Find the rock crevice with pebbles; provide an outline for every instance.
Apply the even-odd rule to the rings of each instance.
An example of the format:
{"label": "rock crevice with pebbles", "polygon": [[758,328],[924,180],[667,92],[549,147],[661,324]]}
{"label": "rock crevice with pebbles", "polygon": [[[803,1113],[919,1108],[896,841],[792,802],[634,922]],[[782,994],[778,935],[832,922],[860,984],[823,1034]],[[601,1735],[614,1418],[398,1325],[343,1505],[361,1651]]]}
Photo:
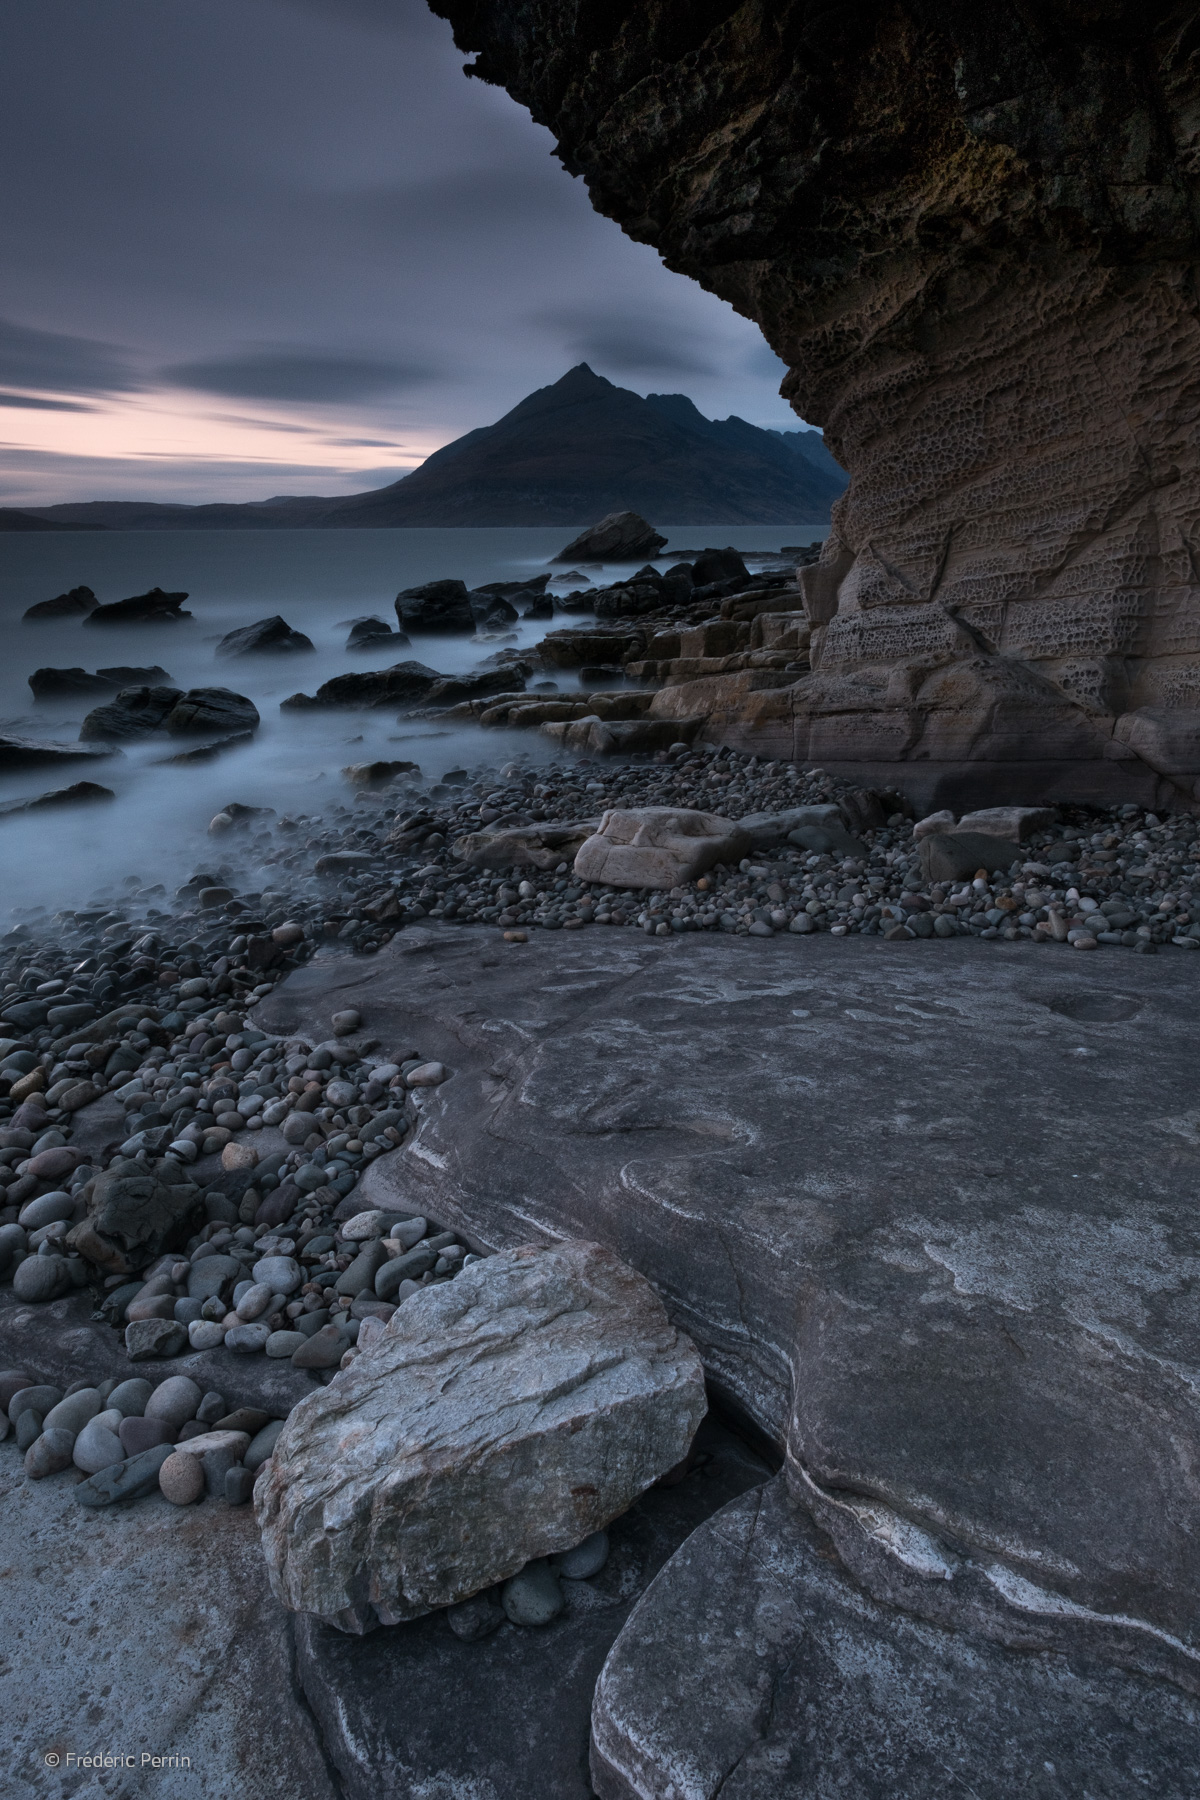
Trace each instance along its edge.
{"label": "rock crevice with pebbles", "polygon": [[551,1249],[523,1248],[478,1263],[451,1286],[407,1303],[347,1374],[293,1412],[255,1498],[273,1589],[285,1604],[357,1632],[459,1602],[552,1552],[568,1550],[624,1512],[636,1497],[682,1458],[706,1410],[703,1373],[696,1350],[673,1326],[649,1285],[611,1253],[592,1243],[566,1242]]}

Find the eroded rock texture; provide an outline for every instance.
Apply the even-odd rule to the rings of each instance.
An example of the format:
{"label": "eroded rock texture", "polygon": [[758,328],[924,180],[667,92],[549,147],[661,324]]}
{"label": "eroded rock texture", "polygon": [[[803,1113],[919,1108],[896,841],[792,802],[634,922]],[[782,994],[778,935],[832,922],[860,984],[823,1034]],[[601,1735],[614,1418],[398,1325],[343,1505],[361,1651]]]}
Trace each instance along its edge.
{"label": "eroded rock texture", "polygon": [[[1107,0],[969,5],[966,0],[859,0],[832,7],[809,0],[567,4],[565,0],[433,0],[484,79],[503,85],[555,133],[565,165],[586,178],[594,205],[760,325],[789,370],[783,390],[852,474],[819,565],[802,577],[814,633],[811,675],[709,697],[721,734],[822,763],[938,763],[1014,794],[1151,792],[1159,775],[1191,800],[1200,770],[1200,539],[1197,420],[1200,115],[1200,26],[1190,5]],[[1175,715],[1176,730],[1141,732],[1129,722],[1147,710]]]}

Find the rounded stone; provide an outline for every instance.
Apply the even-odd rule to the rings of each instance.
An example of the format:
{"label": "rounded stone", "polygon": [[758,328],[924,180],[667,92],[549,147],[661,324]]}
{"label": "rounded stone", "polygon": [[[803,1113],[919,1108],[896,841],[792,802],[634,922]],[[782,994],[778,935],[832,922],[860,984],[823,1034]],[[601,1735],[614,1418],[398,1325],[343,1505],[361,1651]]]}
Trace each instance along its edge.
{"label": "rounded stone", "polygon": [[252,1272],[255,1283],[266,1286],[271,1293],[290,1295],[300,1287],[304,1277],[299,1264],[291,1257],[278,1255],[264,1257],[254,1264]]}
{"label": "rounded stone", "polygon": [[359,1010],[348,1008],[333,1014],[331,1021],[334,1033],[338,1037],[350,1035],[358,1030],[363,1022]]}
{"label": "rounded stone", "polygon": [[102,1469],[124,1461],[126,1453],[117,1435],[97,1420],[91,1420],[74,1440],[73,1459],[75,1465],[90,1475],[98,1473]]}
{"label": "rounded stone", "polygon": [[26,1451],[24,1461],[25,1474],[31,1479],[38,1480],[59,1472],[71,1466],[75,1442],[74,1434],[61,1428],[42,1433]]}
{"label": "rounded stone", "polygon": [[575,1547],[552,1557],[552,1565],[561,1577],[569,1579],[587,1579],[600,1572],[607,1561],[610,1547],[607,1533],[602,1529],[591,1534]]}
{"label": "rounded stone", "polygon": [[176,1430],[164,1420],[135,1416],[125,1418],[118,1428],[117,1436],[126,1457],[132,1457],[163,1444],[173,1444],[176,1439]]}
{"label": "rounded stone", "polygon": [[0,1406],[7,1414],[11,1402],[17,1394],[34,1385],[32,1378],[23,1370],[6,1370],[0,1373]]}
{"label": "rounded stone", "polygon": [[189,1505],[200,1499],[205,1491],[205,1480],[202,1460],[198,1457],[176,1451],[165,1460],[159,1472],[159,1487],[165,1498],[172,1503],[180,1506]]}
{"label": "rounded stone", "polygon": [[144,1408],[146,1417],[162,1419],[177,1429],[194,1417],[203,1397],[202,1392],[196,1382],[185,1376],[168,1377],[155,1388]]}
{"label": "rounded stone", "polygon": [[58,1190],[29,1201],[22,1207],[17,1222],[29,1232],[53,1223],[69,1220],[75,1211],[75,1200],[64,1191]]}
{"label": "rounded stone", "polygon": [[509,1620],[518,1625],[540,1627],[549,1624],[563,1609],[564,1599],[557,1575],[544,1559],[536,1559],[503,1585],[500,1602]]}
{"label": "rounded stone", "polygon": [[23,1410],[34,1409],[43,1417],[64,1398],[62,1390],[49,1384],[25,1384],[9,1396],[7,1410],[10,1420],[15,1424]]}
{"label": "rounded stone", "polygon": [[44,1429],[62,1428],[78,1434],[102,1411],[103,1402],[97,1388],[84,1388],[69,1395],[46,1413],[44,1420]]}
{"label": "rounded stone", "polygon": [[258,1151],[252,1146],[231,1142],[226,1144],[221,1153],[221,1166],[227,1173],[253,1169],[258,1161]]}
{"label": "rounded stone", "polygon": [[239,1260],[222,1253],[214,1253],[191,1264],[187,1277],[188,1297],[202,1301],[217,1295],[231,1283],[243,1277],[243,1266]]}
{"label": "rounded stone", "polygon": [[255,1323],[235,1326],[226,1331],[224,1341],[227,1349],[240,1354],[257,1354],[263,1351],[271,1334],[269,1326],[261,1323]]}
{"label": "rounded stone", "polygon": [[57,1146],[48,1148],[31,1158],[28,1173],[35,1175],[40,1181],[61,1179],[71,1176],[80,1159],[78,1152],[67,1146]]}
{"label": "rounded stone", "polygon": [[107,1397],[107,1406],[117,1410],[126,1418],[142,1415],[154,1390],[153,1384],[145,1378],[132,1378],[116,1385]]}
{"label": "rounded stone", "polygon": [[244,1466],[253,1473],[272,1455],[277,1441],[285,1425],[286,1420],[274,1419],[263,1426],[253,1438],[243,1458]]}
{"label": "rounded stone", "polygon": [[293,1366],[298,1368],[321,1369],[338,1367],[348,1346],[348,1340],[335,1325],[331,1324],[323,1327],[313,1335],[305,1338],[303,1343],[296,1349],[291,1359]]}
{"label": "rounded stone", "polygon": [[190,1321],[187,1327],[189,1345],[194,1350],[200,1351],[213,1349],[223,1343],[225,1338],[225,1327],[220,1322],[203,1319]]}
{"label": "rounded stone", "polygon": [[440,1084],[447,1079],[448,1072],[440,1062],[431,1061],[422,1064],[408,1072],[406,1079],[407,1087],[412,1088],[432,1087]]}
{"label": "rounded stone", "polygon": [[27,1257],[17,1268],[13,1277],[13,1292],[19,1300],[28,1303],[47,1303],[62,1297],[72,1286],[66,1259],[55,1255]]}
{"label": "rounded stone", "polygon": [[[246,1291],[235,1301],[235,1310],[239,1319],[243,1322],[249,1323],[259,1318],[270,1306],[274,1289],[270,1283],[265,1281],[256,1281],[247,1285]],[[282,1261],[287,1259],[266,1259]]]}
{"label": "rounded stone", "polygon": [[16,1420],[16,1442],[18,1450],[23,1453],[35,1442],[42,1432],[42,1416],[35,1408],[26,1408]]}
{"label": "rounded stone", "polygon": [[307,1337],[299,1331],[285,1329],[272,1332],[265,1344],[266,1356],[277,1359],[291,1358],[299,1348],[308,1341]]}

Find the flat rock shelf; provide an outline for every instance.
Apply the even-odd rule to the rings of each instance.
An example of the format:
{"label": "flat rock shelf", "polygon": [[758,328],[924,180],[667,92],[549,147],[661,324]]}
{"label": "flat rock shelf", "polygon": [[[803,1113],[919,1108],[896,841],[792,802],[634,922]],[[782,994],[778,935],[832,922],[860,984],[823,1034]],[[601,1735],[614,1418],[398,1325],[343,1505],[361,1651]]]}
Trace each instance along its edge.
{"label": "flat rock shelf", "polygon": [[[384,1038],[411,1036],[456,1070],[454,1081],[425,1096],[410,1140],[366,1172],[363,1202],[435,1216],[484,1249],[579,1235],[609,1246],[650,1280],[701,1352],[713,1390],[786,1454],[781,1490],[860,1597],[986,1650],[1042,1655],[1048,1683],[1063,1658],[1086,1657],[1178,1702],[1200,1690],[1194,1519],[1200,1433],[1195,1390],[1200,1241],[1192,1198],[1200,1157],[1193,1074],[1200,1036],[1189,960],[1137,960],[1127,978],[1095,958],[1033,960],[1017,946],[867,942],[542,935],[526,946],[442,928],[407,932],[366,969],[347,958],[317,958],[257,1009],[266,1028],[293,1032],[339,1005],[359,1005]],[[964,1724],[964,1754],[980,1800],[1003,1793],[983,1727]],[[1161,1792],[1185,1792],[1190,1770],[1168,1732],[1154,1773]],[[633,1791],[668,1800],[672,1750],[664,1737],[655,1775]]]}

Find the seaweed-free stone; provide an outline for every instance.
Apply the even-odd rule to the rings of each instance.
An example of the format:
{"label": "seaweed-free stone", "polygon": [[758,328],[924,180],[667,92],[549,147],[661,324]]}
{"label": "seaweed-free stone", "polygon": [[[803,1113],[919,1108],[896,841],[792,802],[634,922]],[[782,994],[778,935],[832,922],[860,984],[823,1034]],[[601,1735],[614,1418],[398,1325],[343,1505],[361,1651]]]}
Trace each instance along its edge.
{"label": "seaweed-free stone", "polygon": [[671,1326],[659,1297],[642,1277],[601,1245],[571,1240],[546,1249],[530,1246],[484,1259],[405,1303],[366,1354],[293,1410],[254,1496],[272,1588],[283,1603],[356,1632],[456,1603],[608,1524],[684,1455],[706,1408],[702,1365],[692,1343]]}
{"label": "seaweed-free stone", "polygon": [[185,1376],[175,1376],[165,1380],[155,1389],[145,1405],[145,1417],[160,1419],[177,1429],[194,1417],[203,1397],[201,1390],[195,1381]]}
{"label": "seaweed-free stone", "polygon": [[71,1466],[76,1437],[69,1431],[59,1428],[47,1432],[43,1431],[25,1453],[24,1468],[30,1479],[38,1480],[59,1472]]}

